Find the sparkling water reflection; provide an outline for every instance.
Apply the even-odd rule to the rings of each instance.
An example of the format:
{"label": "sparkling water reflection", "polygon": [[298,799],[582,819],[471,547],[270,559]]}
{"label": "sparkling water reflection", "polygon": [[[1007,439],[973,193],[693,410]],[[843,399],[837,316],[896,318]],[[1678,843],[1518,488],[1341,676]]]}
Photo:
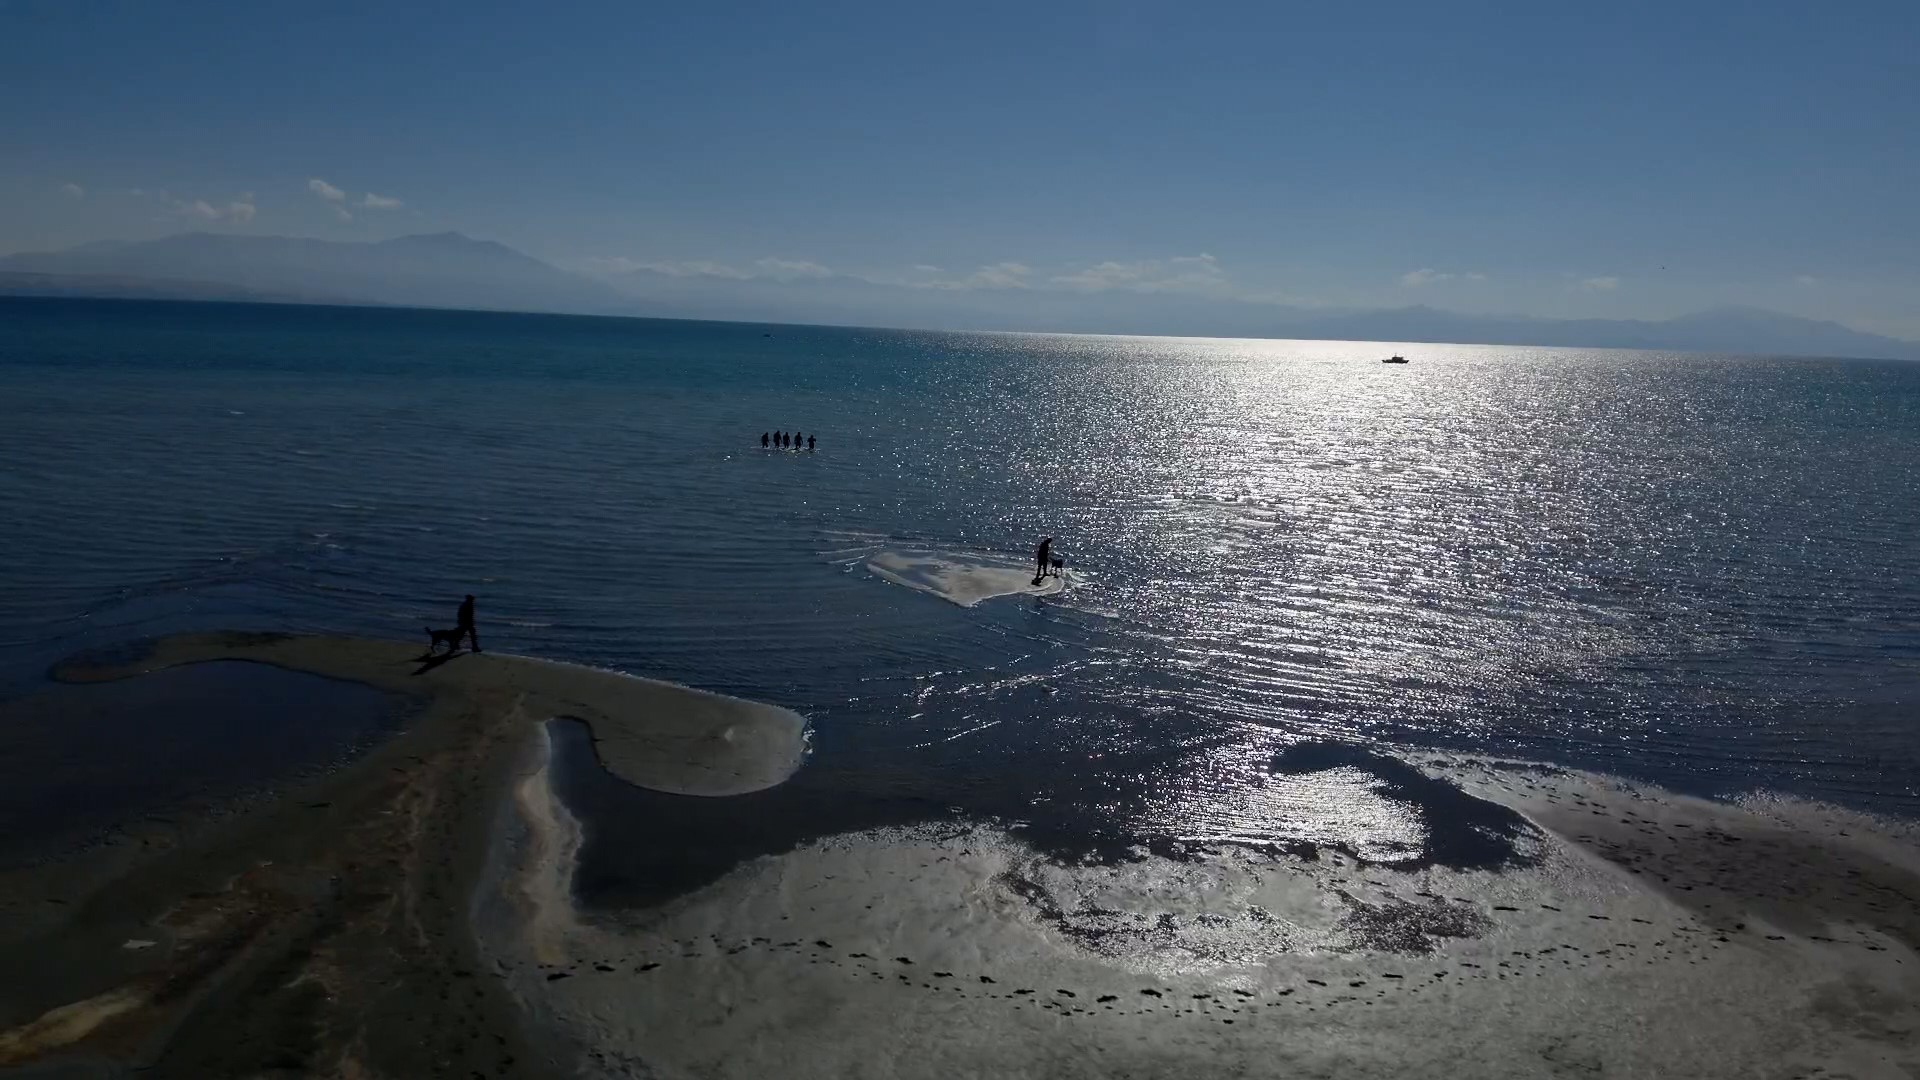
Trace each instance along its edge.
{"label": "sparkling water reflection", "polygon": [[[1274,754],[1303,741],[1416,743],[1598,766],[1700,791],[1766,785],[1903,812],[1920,807],[1920,754],[1910,732],[1920,685],[1919,366],[1893,364],[1462,346],[933,334],[687,324],[452,313],[39,304],[11,306],[0,324],[0,495],[15,512],[0,524],[0,659],[16,687],[64,651],[172,629],[231,625],[405,635],[450,616],[449,597],[477,590],[492,647],[639,671],[797,707],[816,720],[822,783],[968,806],[1066,800],[1167,835],[1271,831],[1288,794],[1262,794]],[[875,580],[859,567],[873,551],[1023,554],[1046,532],[1091,582],[1051,601],[1009,597],[966,610]],[[758,433],[776,428],[819,434],[817,454],[761,453]]]}

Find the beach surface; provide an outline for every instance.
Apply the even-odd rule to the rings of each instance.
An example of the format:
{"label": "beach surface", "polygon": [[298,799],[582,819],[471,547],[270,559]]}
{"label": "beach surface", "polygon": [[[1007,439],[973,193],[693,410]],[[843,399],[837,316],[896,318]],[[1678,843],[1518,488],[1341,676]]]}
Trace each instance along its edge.
{"label": "beach surface", "polygon": [[241,660],[358,682],[419,702],[405,728],[342,769],[297,783],[268,803],[222,817],[155,824],[77,857],[8,869],[0,886],[0,1064],[73,1075],[252,1076],[552,1075],[497,982],[480,966],[470,924],[474,885],[493,854],[502,806],[546,720],[564,715],[590,726],[600,763],[626,782],[681,794],[726,795],[775,785],[797,768],[806,750],[806,722],[789,710],[593,669],[488,653],[427,660],[417,646],[365,640],[260,634],[211,634],[163,639],[127,655],[75,659],[54,673],[68,683],[131,679],[183,665]]}
{"label": "beach surface", "polygon": [[[1920,858],[1912,827],[1793,799],[1716,803],[1528,762],[1302,745],[1275,757],[1271,780],[1367,824],[1368,845],[1243,834],[1063,845],[1024,822],[923,810],[917,819],[785,821],[781,839],[681,879],[668,874],[643,901],[587,903],[579,887],[590,845],[661,853],[666,868],[737,813],[744,834],[805,758],[807,723],[789,710],[587,668],[492,654],[425,660],[412,645],[337,638],[219,634],[164,639],[129,654],[74,659],[55,672],[65,682],[135,680],[187,664],[250,662],[359,682],[417,703],[402,729],[352,763],[228,816],[149,829],[114,846],[0,875],[0,1067],[21,1075],[299,1076],[1180,1077],[1193,1075],[1911,1077],[1920,1063]],[[569,803],[569,768],[644,790],[663,812],[606,817]],[[708,806],[697,827],[676,827],[672,798]]]}
{"label": "beach surface", "polygon": [[1059,858],[1003,823],[952,821],[835,834],[742,863],[716,882],[646,908],[582,911],[568,899],[583,826],[555,790],[552,759],[525,774],[514,795],[520,838],[494,887],[526,913],[518,924],[494,921],[481,946],[536,1026],[571,1047],[578,1075],[885,1077],[1181,1077],[1197,1075],[1480,1076],[1910,1077],[1920,1061],[1920,858],[1909,837],[1853,815],[1799,803],[1744,806],[1702,801],[1561,770],[1422,755],[1421,774],[1483,808],[1470,828],[1506,834],[1494,864],[1447,866],[1449,841],[1430,839],[1397,856],[1366,860],[1335,848],[1283,850],[1238,842],[1138,848],[1118,857]]}

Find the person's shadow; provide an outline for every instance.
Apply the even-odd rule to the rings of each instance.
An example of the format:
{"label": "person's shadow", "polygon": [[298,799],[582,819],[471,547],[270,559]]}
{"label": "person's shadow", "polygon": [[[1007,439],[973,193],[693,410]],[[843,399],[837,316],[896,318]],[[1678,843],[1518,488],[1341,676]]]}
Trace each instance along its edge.
{"label": "person's shadow", "polygon": [[421,665],[410,674],[417,676],[437,668],[461,656],[467,654],[457,651],[451,651],[444,654],[430,652],[416,659]]}

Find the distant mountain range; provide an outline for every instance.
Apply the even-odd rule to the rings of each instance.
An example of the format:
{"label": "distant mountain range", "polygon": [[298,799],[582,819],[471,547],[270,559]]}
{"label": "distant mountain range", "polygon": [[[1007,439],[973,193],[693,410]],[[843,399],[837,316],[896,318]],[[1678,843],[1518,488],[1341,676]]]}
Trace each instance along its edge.
{"label": "distant mountain range", "polygon": [[[47,274],[74,279],[68,295],[147,295],[187,281],[207,299],[255,299],[261,296],[319,303],[344,302],[410,306],[632,314],[633,302],[602,283],[562,270],[500,244],[451,233],[407,236],[371,243],[270,236],[227,235],[199,232],[134,243],[95,243],[59,252],[0,256],[0,272],[43,275],[34,288],[48,289]],[[0,289],[19,291],[1,276]]]}
{"label": "distant mountain range", "polygon": [[1554,319],[1455,313],[1424,306],[1334,312],[1189,293],[1089,292],[1039,288],[948,288],[881,282],[827,272],[799,275],[673,272],[647,268],[593,276],[563,270],[500,244],[451,232],[366,242],[192,232],[139,243],[102,242],[61,251],[0,256],[0,295],[81,296],[272,302],[343,303],[781,322],[1103,333],[1604,347],[1920,359],[1920,343],[1853,330],[1841,324],[1749,308],[1724,308],[1666,320]]}

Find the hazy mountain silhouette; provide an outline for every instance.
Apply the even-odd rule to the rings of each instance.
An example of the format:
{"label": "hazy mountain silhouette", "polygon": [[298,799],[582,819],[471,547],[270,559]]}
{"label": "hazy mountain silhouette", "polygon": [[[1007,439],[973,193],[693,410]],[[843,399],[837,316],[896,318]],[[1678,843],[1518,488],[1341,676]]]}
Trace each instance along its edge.
{"label": "hazy mountain silhouette", "polygon": [[279,293],[214,282],[185,279],[168,279],[106,274],[58,274],[0,270],[0,296],[23,296],[277,303],[348,303],[357,301],[300,293]]}
{"label": "hazy mountain silhouette", "polygon": [[1920,343],[1853,330],[1838,323],[1749,308],[1725,308],[1660,321],[1600,319],[1562,320],[1450,312],[1422,306],[1388,309],[1329,311],[1189,293],[1089,292],[1039,288],[953,289],[874,282],[841,274],[784,278],[768,275],[678,274],[642,269],[609,276],[608,280],[656,315],[730,320],[913,326],[932,329],[985,329],[1093,333],[1568,346],[1920,359]]}
{"label": "hazy mountain silhouette", "polygon": [[1749,308],[1729,307],[1662,320],[1579,319],[1565,320],[1455,313],[1421,306],[1300,319],[1288,325],[1294,336],[1346,340],[1435,341],[1496,344],[1655,349],[1720,352],[1920,359],[1920,343],[1854,330],[1838,323]]}
{"label": "hazy mountain silhouette", "polygon": [[1327,311],[1182,291],[1086,291],[1061,288],[977,288],[880,282],[831,273],[676,272],[645,268],[593,277],[566,271],[500,244],[450,232],[367,242],[202,233],[134,243],[100,242],[61,251],[0,256],[0,293],[403,305],[776,322],[1099,333],[1583,346],[1920,359],[1920,344],[1855,330],[1837,323],[1748,308],[1724,308],[1667,320],[1557,319],[1457,313],[1419,306],[1390,309]]}
{"label": "hazy mountain silhouette", "polygon": [[120,279],[187,280],[318,301],[349,301],[418,306],[609,313],[631,311],[631,302],[599,282],[557,268],[495,242],[476,240],[454,232],[403,237],[372,243],[271,236],[228,235],[199,232],[136,243],[96,243],[60,252],[19,254],[0,258],[0,270],[63,275],[110,275]]}

